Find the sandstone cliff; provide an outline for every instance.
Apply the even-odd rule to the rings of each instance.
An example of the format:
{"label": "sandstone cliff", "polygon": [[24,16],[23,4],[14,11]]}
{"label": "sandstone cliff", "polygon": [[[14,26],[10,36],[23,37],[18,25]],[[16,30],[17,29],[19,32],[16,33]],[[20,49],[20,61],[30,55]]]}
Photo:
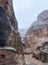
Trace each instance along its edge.
{"label": "sandstone cliff", "polygon": [[46,10],[42,12],[38,15],[37,19],[31,26],[28,30],[25,37],[27,39],[24,39],[26,44],[28,44],[31,49],[33,50],[35,44],[40,42],[47,38],[48,38],[48,10]]}
{"label": "sandstone cliff", "polygon": [[[15,17],[14,11],[13,8],[13,0],[0,0],[0,6],[4,8],[9,22],[9,24],[11,28],[11,32],[9,37],[7,41],[7,43],[9,43],[12,47],[17,49],[17,50],[21,51],[20,48],[22,47],[19,45],[23,45],[21,44],[21,40],[20,33],[18,31],[18,23],[16,18]],[[7,22],[6,20],[5,22]]]}

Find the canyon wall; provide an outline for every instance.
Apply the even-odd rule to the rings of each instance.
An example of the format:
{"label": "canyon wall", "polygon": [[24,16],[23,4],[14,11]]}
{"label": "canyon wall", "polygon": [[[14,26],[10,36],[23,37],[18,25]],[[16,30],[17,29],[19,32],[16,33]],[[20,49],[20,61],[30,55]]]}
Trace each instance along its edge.
{"label": "canyon wall", "polygon": [[[48,10],[46,10],[42,12],[38,15],[37,19],[31,26],[26,33],[24,40],[27,46],[28,48],[29,46],[29,50],[31,47],[31,51],[34,49],[36,44],[43,42],[42,43],[46,40],[48,41]],[[39,45],[40,45],[41,44],[39,44]]]}

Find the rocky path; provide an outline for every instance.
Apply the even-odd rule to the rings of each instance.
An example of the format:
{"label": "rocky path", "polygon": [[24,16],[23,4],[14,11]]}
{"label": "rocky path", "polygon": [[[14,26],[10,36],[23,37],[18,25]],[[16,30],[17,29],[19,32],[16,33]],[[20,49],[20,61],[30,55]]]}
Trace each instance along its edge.
{"label": "rocky path", "polygon": [[[32,54],[26,55],[28,54],[24,55],[25,59],[24,57],[24,62],[27,64],[24,64],[24,65],[48,65],[48,63],[44,63],[39,60],[36,59],[32,57]],[[23,63],[22,55],[19,55],[17,60],[15,60],[19,63],[16,65],[23,65],[23,64]]]}
{"label": "rocky path", "polygon": [[28,55],[25,55],[25,62],[30,65],[48,65],[48,63],[44,63],[39,60],[36,59],[32,57],[32,54]]}

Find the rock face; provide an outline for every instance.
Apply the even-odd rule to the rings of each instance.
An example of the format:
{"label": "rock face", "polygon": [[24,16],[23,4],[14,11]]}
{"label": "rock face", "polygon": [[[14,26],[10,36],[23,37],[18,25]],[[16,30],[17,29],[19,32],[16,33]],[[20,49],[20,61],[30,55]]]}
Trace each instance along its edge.
{"label": "rock face", "polygon": [[11,29],[8,18],[7,17],[6,13],[3,7],[0,7],[0,47],[7,45],[6,42],[7,44],[7,40],[6,37],[7,39],[10,35],[11,31]]}
{"label": "rock face", "polygon": [[[23,49],[21,41],[21,39],[20,35],[18,31],[18,26],[17,21],[15,17],[13,7],[13,2],[12,4],[13,0],[0,0],[0,64],[3,65],[15,65],[16,61],[16,53],[17,51],[19,55],[20,52],[22,54],[23,53]],[[9,54],[9,58],[8,56]]]}
{"label": "rock face", "polygon": [[20,34],[22,42],[25,42],[23,40],[28,29],[19,29]]}
{"label": "rock face", "polygon": [[21,37],[24,37],[28,29],[19,29],[19,30]]}
{"label": "rock face", "polygon": [[[18,28],[16,26],[13,26],[13,24],[11,20],[11,17],[12,17],[13,21],[14,22],[14,25],[16,21],[15,22],[12,16],[13,13],[12,13],[9,5],[11,5],[12,0],[9,0],[9,1],[8,0],[0,0],[0,63],[1,65],[8,65],[9,64],[9,65],[15,65],[15,52],[16,52],[16,49],[15,49],[16,47],[14,45],[16,45],[16,42],[15,43],[13,42],[13,47],[12,44],[10,40],[12,40],[12,38],[14,39],[15,38],[16,41],[16,38],[17,38],[17,40],[19,39],[17,37],[14,37],[14,38],[13,37],[11,37],[11,33],[14,36],[12,33],[14,32],[15,35],[16,32],[15,31],[17,30],[18,31]],[[8,46],[8,45],[10,45]],[[9,57],[8,56],[9,55]],[[11,37],[11,38],[10,37]]]}
{"label": "rock face", "polygon": [[48,39],[48,10],[46,10],[42,12],[38,15],[37,20],[37,22],[36,20],[28,30],[26,34],[25,41],[25,43],[30,45],[30,49],[31,47],[33,51],[35,44],[40,42],[46,39],[47,37]]}
{"label": "rock face", "polygon": [[[9,24],[11,28],[10,36],[8,37],[8,39],[7,39],[7,45],[9,44],[9,45],[11,45],[11,47],[16,48],[16,49],[21,51],[20,48],[21,46],[18,45],[23,45],[21,44],[21,37],[20,37],[20,33],[18,32],[18,24],[14,14],[14,10],[13,10],[13,0],[0,0],[0,6],[3,7],[6,13],[6,16],[9,22]],[[4,20],[7,23],[7,21]],[[5,15],[2,15],[5,16]],[[7,25],[6,25],[7,28]],[[10,29],[10,28],[8,27]],[[0,14],[1,14],[1,13]],[[3,13],[4,14],[4,13]],[[4,17],[5,18],[5,17]],[[8,34],[9,34],[9,33]]]}

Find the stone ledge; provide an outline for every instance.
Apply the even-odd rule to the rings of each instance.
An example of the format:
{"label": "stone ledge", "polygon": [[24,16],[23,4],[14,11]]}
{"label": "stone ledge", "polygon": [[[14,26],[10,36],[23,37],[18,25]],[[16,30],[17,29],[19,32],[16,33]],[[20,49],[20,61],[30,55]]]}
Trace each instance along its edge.
{"label": "stone ledge", "polygon": [[16,52],[16,49],[15,48],[4,46],[6,47],[0,47],[0,50],[4,50]]}

